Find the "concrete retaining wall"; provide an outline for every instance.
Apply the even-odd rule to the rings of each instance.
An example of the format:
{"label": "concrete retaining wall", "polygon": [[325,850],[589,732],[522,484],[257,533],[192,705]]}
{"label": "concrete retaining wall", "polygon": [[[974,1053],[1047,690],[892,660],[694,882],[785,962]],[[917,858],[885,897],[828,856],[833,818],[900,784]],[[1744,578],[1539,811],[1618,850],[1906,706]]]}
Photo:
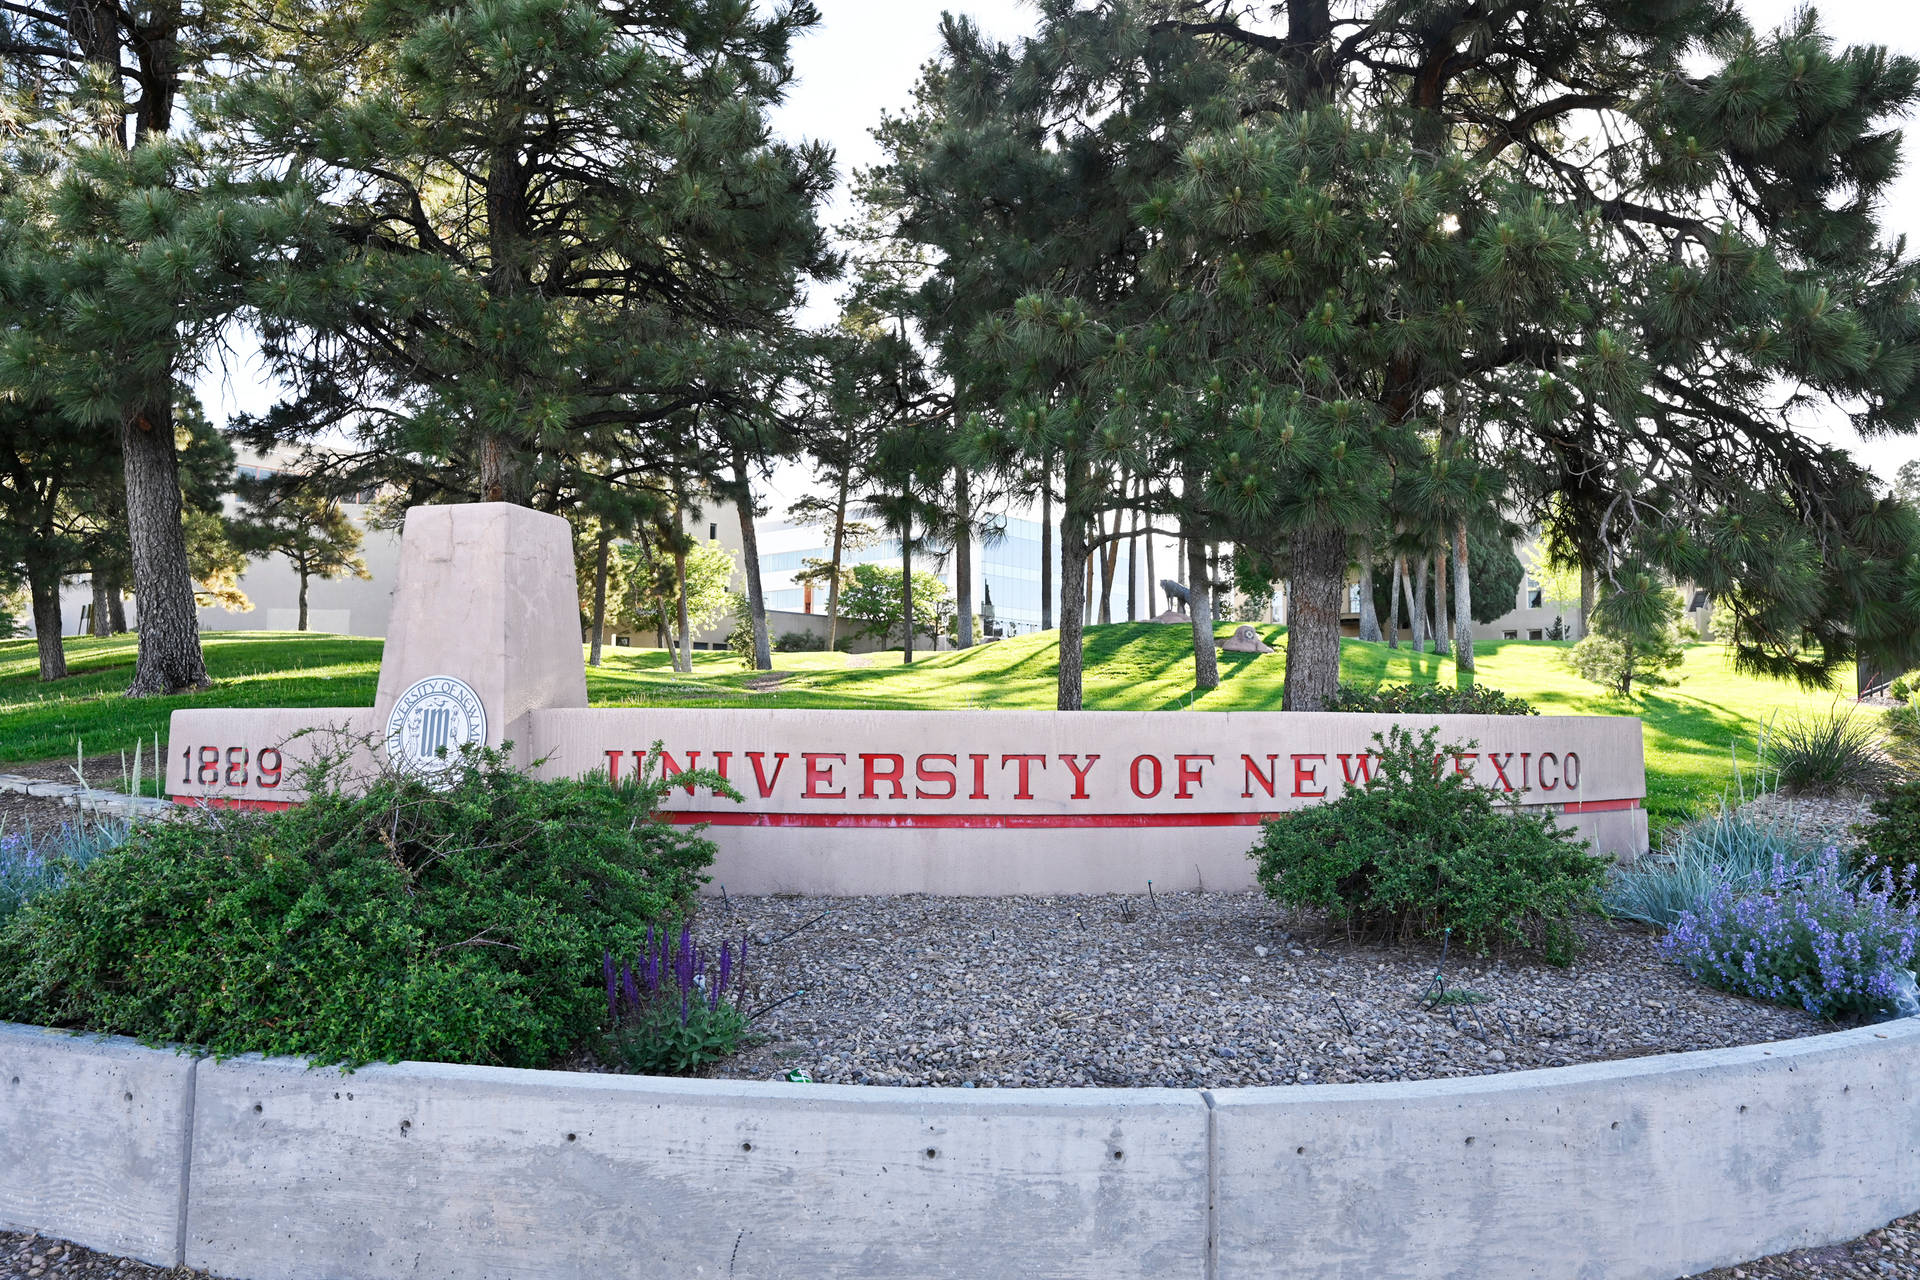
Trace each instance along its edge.
{"label": "concrete retaining wall", "polygon": [[619,1275],[810,1276],[1476,1277],[1673,1277],[1787,1248],[1841,1240],[1920,1206],[1920,1019],[1790,1042],[1460,1080],[1239,1090],[917,1090],[599,1076],[408,1063],[345,1074],[277,1060],[204,1061],[22,1028],[0,1028],[0,1083],[12,1079],[0,1125],[0,1222],[251,1280]]}

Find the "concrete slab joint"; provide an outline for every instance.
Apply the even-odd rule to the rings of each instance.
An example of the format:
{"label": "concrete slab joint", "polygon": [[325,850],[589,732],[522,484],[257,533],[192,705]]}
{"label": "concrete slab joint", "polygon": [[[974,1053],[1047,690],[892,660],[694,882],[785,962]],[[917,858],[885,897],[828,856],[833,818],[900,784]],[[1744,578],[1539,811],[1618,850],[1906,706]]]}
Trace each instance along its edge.
{"label": "concrete slab joint", "polygon": [[0,1152],[30,1157],[0,1160],[0,1226],[38,1230],[100,1249],[257,1280],[654,1274],[770,1276],[1437,1277],[1663,1280],[1775,1251],[1847,1239],[1920,1205],[1920,1019],[1789,1042],[1464,1079],[1230,1090],[1007,1090],[901,1089],[605,1076],[418,1063],[372,1066],[350,1074],[283,1060],[200,1061],[127,1043],[0,1025]]}

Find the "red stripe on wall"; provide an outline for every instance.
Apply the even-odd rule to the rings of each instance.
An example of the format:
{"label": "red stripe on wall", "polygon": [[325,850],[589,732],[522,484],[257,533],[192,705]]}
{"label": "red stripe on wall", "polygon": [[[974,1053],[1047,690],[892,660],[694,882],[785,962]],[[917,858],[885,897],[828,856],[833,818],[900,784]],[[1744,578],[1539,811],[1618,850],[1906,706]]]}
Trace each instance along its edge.
{"label": "red stripe on wall", "polygon": [[1630,810],[1640,807],[1641,802],[1637,797],[1624,799],[1569,802],[1561,806],[1560,812],[1570,814]]}
{"label": "red stripe on wall", "polygon": [[1273,815],[1257,813],[1129,814],[926,814],[745,813],[734,811],[665,811],[664,816],[677,825],[708,823],[719,826],[927,829],[1013,829],[1219,827],[1252,826]]}
{"label": "red stripe on wall", "polygon": [[186,807],[199,807],[203,808],[278,811],[291,808],[297,802],[289,801],[211,796],[185,796],[177,794],[171,797],[174,803]]}

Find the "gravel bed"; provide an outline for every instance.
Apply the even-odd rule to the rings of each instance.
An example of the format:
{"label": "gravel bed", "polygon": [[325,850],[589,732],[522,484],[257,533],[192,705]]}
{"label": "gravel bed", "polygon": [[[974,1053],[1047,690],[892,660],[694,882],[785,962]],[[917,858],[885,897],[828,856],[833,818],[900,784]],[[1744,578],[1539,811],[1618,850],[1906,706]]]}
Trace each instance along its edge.
{"label": "gravel bed", "polygon": [[1920,1280],[1920,1214],[1907,1216],[1850,1242],[1777,1255],[1700,1274],[1692,1280]]}
{"label": "gravel bed", "polygon": [[1707,989],[1657,956],[1653,931],[1591,919],[1580,925],[1589,947],[1574,966],[1563,970],[1518,954],[1447,957],[1443,979],[1459,1003],[1426,1008],[1421,1000],[1441,969],[1440,947],[1355,943],[1281,911],[1260,894],[1212,892],[1141,896],[828,898],[779,895],[708,903],[700,914],[703,942],[750,938],[750,1005],[786,1000],[755,1023],[764,1040],[714,1069],[729,1078],[780,1079],[797,1070],[820,1082],[977,1087],[1100,1086],[1224,1087],[1454,1077],[1794,1038],[1833,1029],[1801,1012]]}
{"label": "gravel bed", "polygon": [[80,1277],[120,1277],[126,1280],[185,1280],[189,1277],[206,1278],[212,1274],[182,1268],[167,1268],[100,1253],[60,1240],[28,1233],[0,1232],[0,1280],[63,1280]]}
{"label": "gravel bed", "polygon": [[1875,797],[1854,795],[1828,797],[1789,795],[1773,792],[1764,794],[1747,803],[1746,808],[1761,817],[1783,819],[1805,835],[1819,843],[1837,845],[1842,851],[1851,849],[1859,842],[1850,828],[1871,820],[1870,807]]}
{"label": "gravel bed", "polygon": [[[13,832],[29,826],[38,831],[52,830],[84,820],[84,816],[76,809],[63,804],[59,798],[32,796],[0,789],[0,832]],[[64,759],[29,763],[0,764],[0,772],[61,782],[75,782],[75,760],[69,757]],[[122,762],[119,755],[90,757],[82,765],[87,780],[95,787],[117,787],[122,777]],[[143,767],[151,778],[150,768],[143,759]]]}

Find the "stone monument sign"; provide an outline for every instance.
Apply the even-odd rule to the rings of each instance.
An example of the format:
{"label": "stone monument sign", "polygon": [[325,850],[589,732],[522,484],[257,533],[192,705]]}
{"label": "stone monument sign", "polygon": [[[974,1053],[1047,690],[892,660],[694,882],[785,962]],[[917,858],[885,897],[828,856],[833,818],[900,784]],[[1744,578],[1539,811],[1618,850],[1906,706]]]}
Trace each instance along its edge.
{"label": "stone monument sign", "polygon": [[[1263,817],[1327,800],[1370,776],[1373,742],[1397,717],[1348,713],[1216,712],[893,711],[587,707],[570,531],[564,519],[507,504],[413,508],[406,520],[393,619],[373,708],[175,711],[171,724],[171,792],[182,803],[279,807],[300,800],[293,767],[314,746],[302,729],[334,728],[376,742],[414,768],[443,768],[439,747],[512,742],[512,761],[542,776],[631,775],[661,746],[656,766],[670,773],[709,767],[744,797],[739,803],[692,786],[673,790],[670,812],[676,821],[710,823],[720,851],[712,875],[731,892],[1022,894],[1192,888],[1246,888],[1254,883],[1247,853]],[[1632,858],[1647,844],[1641,724],[1635,717],[1398,717],[1410,727],[1439,726],[1443,742],[1476,743],[1443,761],[1576,828],[1601,851]]]}

